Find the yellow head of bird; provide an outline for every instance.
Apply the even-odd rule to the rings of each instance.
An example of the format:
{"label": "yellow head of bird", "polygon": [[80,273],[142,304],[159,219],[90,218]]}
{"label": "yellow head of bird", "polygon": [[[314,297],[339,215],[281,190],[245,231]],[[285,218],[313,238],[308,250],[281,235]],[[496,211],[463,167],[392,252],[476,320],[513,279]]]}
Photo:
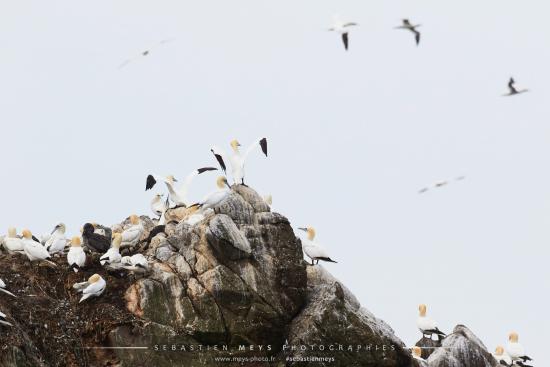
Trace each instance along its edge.
{"label": "yellow head of bird", "polygon": [[230,144],[233,150],[236,152],[238,151],[238,148],[242,145],[238,142],[239,141],[235,139],[231,141]]}
{"label": "yellow head of bird", "polygon": [[166,177],[167,181],[171,184],[175,184],[173,183],[177,182],[177,180],[173,175],[169,175]]}
{"label": "yellow head of bird", "polygon": [[504,348],[501,346],[497,346],[495,350],[495,355],[499,356],[503,355],[504,351]]}
{"label": "yellow head of bird", "polygon": [[71,240],[71,246],[76,247],[80,247],[81,245],[81,238],[78,236],[73,236]]}
{"label": "yellow head of bird", "polygon": [[15,238],[17,236],[17,232],[15,227],[9,227],[8,230],[8,237],[13,238]]}
{"label": "yellow head of bird", "polygon": [[25,228],[22,232],[23,237],[27,239],[32,239],[32,234],[30,230],[26,229]]}
{"label": "yellow head of bird", "polygon": [[90,276],[88,280],[88,283],[95,283],[99,281],[101,277],[100,276],[99,274],[95,274],[91,276]]}
{"label": "yellow head of bird", "polygon": [[139,224],[139,217],[136,215],[131,215],[130,217],[130,221],[132,225],[136,225]]}
{"label": "yellow head of bird", "polygon": [[422,351],[420,347],[416,346],[415,345],[412,349],[412,351],[413,355],[417,357],[421,357],[421,355]]}
{"label": "yellow head of bird", "polygon": [[222,176],[219,176],[216,181],[216,183],[217,187],[221,189],[225,187],[225,186],[229,186],[228,182],[227,181],[226,177]]}
{"label": "yellow head of bird", "polygon": [[420,304],[418,308],[419,310],[419,315],[423,317],[426,316],[427,308],[428,307],[424,304]]}
{"label": "yellow head of bird", "polygon": [[517,343],[519,339],[519,337],[518,333],[514,332],[511,332],[509,335],[509,341],[513,343]]}

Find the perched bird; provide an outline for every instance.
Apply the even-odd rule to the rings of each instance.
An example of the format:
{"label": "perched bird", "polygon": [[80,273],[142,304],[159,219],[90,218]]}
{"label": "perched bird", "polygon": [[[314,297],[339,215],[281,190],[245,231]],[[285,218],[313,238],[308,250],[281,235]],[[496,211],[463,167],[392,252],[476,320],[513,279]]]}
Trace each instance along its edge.
{"label": "perched bird", "polygon": [[324,249],[318,244],[314,242],[314,240],[316,233],[314,227],[297,228],[307,233],[307,239],[302,240],[302,247],[304,252],[311,260],[311,265],[318,264],[319,260],[336,263],[336,261],[332,260]]}
{"label": "perched bird", "polygon": [[512,364],[512,360],[510,356],[506,352],[502,346],[497,346],[494,353],[492,354],[496,361],[500,364],[506,366],[511,366]]}
{"label": "perched bird", "polygon": [[22,230],[23,237],[24,251],[30,261],[38,261],[45,260],[50,258],[50,254],[46,249],[40,242],[33,240],[32,233],[27,229]]}
{"label": "perched bird", "polygon": [[213,209],[220,203],[230,194],[231,190],[226,178],[223,176],[219,176],[216,181],[217,190],[209,194],[204,198],[202,202],[192,205],[197,206],[200,208],[201,213],[208,209]]}
{"label": "perched bird", "polygon": [[242,155],[239,149],[241,145],[237,140],[233,140],[229,143],[232,149],[232,155],[228,157],[224,151],[217,147],[212,147],[211,150],[225,174],[227,167],[225,161],[229,160],[231,167],[234,183],[239,184],[239,183],[245,185],[244,182],[245,172],[244,168],[246,160],[249,154],[257,148],[260,147],[266,158],[268,154],[267,147],[267,138],[261,138],[254,141]]}
{"label": "perched bird", "polygon": [[417,47],[419,44],[421,35],[419,34],[421,33],[416,30],[416,28],[421,26],[420,24],[414,25],[411,24],[408,19],[403,19],[402,21],[402,25],[394,28],[397,29],[403,29],[411,31],[415,36],[415,40]]}
{"label": "perched bird", "polygon": [[10,326],[14,326],[12,324],[6,321],[6,315],[0,311],[0,325]]}
{"label": "perched bird", "polygon": [[17,235],[16,228],[12,227],[8,228],[8,233],[6,237],[4,239],[4,246],[9,253],[20,252],[18,253],[23,253],[24,251],[24,244],[22,240]]}
{"label": "perched bird", "polygon": [[101,265],[107,265],[115,263],[120,263],[121,259],[120,250],[122,239],[122,235],[119,233],[113,233],[113,239],[111,245],[109,249],[105,254],[100,257],[100,261]]}
{"label": "perched bird", "polygon": [[512,76],[509,80],[508,84],[509,92],[505,94],[502,95],[505,96],[511,96],[530,91],[527,89],[519,89],[521,90],[516,89],[515,85],[515,81]]}
{"label": "perched bird", "polygon": [[147,260],[143,254],[139,253],[131,256],[125,256],[121,258],[121,264],[125,265],[130,266],[140,267],[145,269],[149,266]]}
{"label": "perched bird", "polygon": [[85,245],[91,250],[100,253],[105,253],[110,247],[111,242],[109,237],[96,233],[95,232],[95,227],[90,223],[86,223],[83,228],[82,235],[83,240]]}
{"label": "perched bird", "polygon": [[80,303],[91,297],[97,297],[101,295],[104,291],[106,287],[106,282],[99,274],[95,274],[89,277],[88,281],[74,284],[72,287],[83,294],[79,302]]}
{"label": "perched bird", "polygon": [[45,233],[40,236],[40,241],[42,245],[46,245],[46,244],[50,239],[52,235],[51,233]]}
{"label": "perched bird", "polygon": [[17,297],[14,294],[5,289],[6,287],[6,286],[5,282],[1,279],[0,280],[0,292],[6,293],[7,294],[13,297]]}
{"label": "perched bird", "polygon": [[217,168],[209,167],[204,167],[195,170],[186,176],[179,188],[175,188],[176,179],[172,175],[165,177],[151,174],[147,176],[146,185],[146,191],[154,187],[157,181],[163,181],[168,189],[169,193],[168,199],[174,203],[176,207],[186,207],[191,203],[188,201],[187,194],[192,182],[195,177],[205,172],[217,170]]}
{"label": "perched bird", "polygon": [[518,342],[519,338],[518,334],[515,332],[509,333],[509,341],[505,350],[512,360],[512,362],[518,364],[518,365],[527,367],[527,365],[524,365],[524,362],[531,361],[533,360],[528,356],[525,353],[524,347]]}
{"label": "perched bird", "polygon": [[71,239],[71,246],[67,255],[67,261],[69,265],[74,271],[74,272],[78,272],[85,264],[86,260],[86,256],[81,245],[81,241],[80,237],[76,236]]}
{"label": "perched bird", "polygon": [[156,194],[151,202],[151,209],[153,213],[159,217],[159,220],[165,211],[166,211],[167,207],[166,203],[162,200],[163,195],[161,194]]}
{"label": "perched bird", "polygon": [[149,55],[153,50],[166,44],[174,41],[175,39],[171,38],[170,39],[166,39],[162,40],[150,48],[144,50],[137,55],[128,59],[121,63],[118,67],[119,70],[123,68],[132,62],[138,59]]}
{"label": "perched bird", "polygon": [[349,32],[352,26],[358,26],[358,24],[354,22],[343,22],[337,14],[333,18],[333,22],[331,28],[330,26],[329,31],[332,31],[337,32],[341,34],[343,43],[346,51],[348,50],[349,46]]}
{"label": "perched bird", "polygon": [[67,245],[67,240],[65,236],[66,226],[62,223],[56,225],[51,234],[50,238],[46,241],[45,246],[49,253],[52,254],[59,253],[63,253],[66,243]]}
{"label": "perched bird", "polygon": [[130,220],[131,226],[122,232],[121,237],[121,247],[134,247],[139,241],[144,231],[144,228],[140,221],[139,217],[136,215],[131,215]]}
{"label": "perched bird", "polygon": [[439,339],[443,338],[447,335],[438,329],[437,323],[433,319],[426,317],[427,307],[425,304],[419,305],[419,316],[417,320],[417,326],[422,333],[424,338],[429,335],[430,340],[434,334],[438,335]]}

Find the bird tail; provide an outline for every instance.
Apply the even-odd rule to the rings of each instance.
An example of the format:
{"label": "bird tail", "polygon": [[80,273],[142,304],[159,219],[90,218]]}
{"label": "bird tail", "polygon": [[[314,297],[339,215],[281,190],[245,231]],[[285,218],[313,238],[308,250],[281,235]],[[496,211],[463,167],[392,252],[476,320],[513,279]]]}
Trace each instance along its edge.
{"label": "bird tail", "polygon": [[188,209],[191,208],[196,207],[200,208],[204,205],[201,203],[195,203],[187,207]]}
{"label": "bird tail", "polygon": [[328,257],[320,257],[316,259],[318,260],[322,260],[328,262],[337,263],[337,262]]}
{"label": "bird tail", "polygon": [[70,268],[73,269],[73,270],[75,273],[79,271],[80,267],[76,264],[74,263],[72,264],[71,264]]}
{"label": "bird tail", "polygon": [[90,293],[86,294],[84,294],[80,300],[79,303],[83,302],[84,301],[90,297],[91,297],[92,294]]}
{"label": "bird tail", "polygon": [[13,326],[13,324],[9,323],[10,322],[0,320],[0,324],[2,325],[9,326]]}
{"label": "bird tail", "polygon": [[0,288],[0,292],[1,291],[11,296],[16,298],[18,296],[16,296],[12,293],[2,288]]}

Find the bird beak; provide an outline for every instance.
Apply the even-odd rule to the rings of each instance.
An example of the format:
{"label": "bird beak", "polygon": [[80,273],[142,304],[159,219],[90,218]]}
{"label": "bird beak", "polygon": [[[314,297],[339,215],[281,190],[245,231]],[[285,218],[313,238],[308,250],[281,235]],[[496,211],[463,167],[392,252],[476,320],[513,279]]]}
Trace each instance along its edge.
{"label": "bird beak", "polygon": [[241,145],[241,144],[237,142],[237,146],[240,147]]}
{"label": "bird beak", "polygon": [[59,225],[55,226],[51,233],[52,235],[59,227]]}
{"label": "bird beak", "polygon": [[173,178],[174,183],[175,182],[177,182],[179,181],[175,178]]}
{"label": "bird beak", "polygon": [[226,181],[225,182],[226,186],[230,189],[231,189],[231,185]]}
{"label": "bird beak", "polygon": [[308,232],[307,231],[307,228],[300,227],[297,229],[304,231]]}

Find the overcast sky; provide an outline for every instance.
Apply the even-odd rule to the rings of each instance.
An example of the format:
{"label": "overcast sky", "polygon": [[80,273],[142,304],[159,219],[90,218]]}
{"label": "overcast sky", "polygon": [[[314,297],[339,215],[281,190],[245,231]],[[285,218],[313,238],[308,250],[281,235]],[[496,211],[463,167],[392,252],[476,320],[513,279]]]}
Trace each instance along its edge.
{"label": "overcast sky", "polygon": [[[113,225],[133,213],[148,214],[152,192],[144,192],[146,174],[153,172],[181,177],[197,167],[216,164],[208,148],[214,143],[229,150],[229,140],[236,138],[244,145],[263,135],[269,139],[269,158],[254,153],[247,165],[247,183],[262,194],[272,193],[274,210],[288,216],[294,226],[315,225],[319,241],[339,263],[326,265],[374,314],[388,322],[409,346],[421,336],[415,325],[418,303],[424,303],[445,332],[459,322],[468,325],[492,350],[515,329],[529,354],[542,359],[548,349],[545,340],[549,326],[550,232],[550,63],[548,14],[550,6],[543,1],[473,0],[454,1],[392,0],[352,1],[339,0],[129,1],[20,1],[4,2],[0,7],[0,35],[2,58],[0,97],[2,181],[0,223],[3,232],[9,226],[27,227],[37,234],[50,231],[59,220],[67,224],[70,236],[87,220]],[[361,25],[350,34],[350,50],[346,53],[338,35],[327,31],[334,13]],[[197,179],[189,195],[197,200],[214,188],[215,174],[206,174]],[[393,29],[404,16],[421,25],[421,47],[415,47],[412,33]],[[420,195],[416,191],[429,183],[466,174],[466,180]],[[513,97],[503,98],[509,76],[532,92]],[[118,65],[162,40],[176,39],[119,70]]]}

